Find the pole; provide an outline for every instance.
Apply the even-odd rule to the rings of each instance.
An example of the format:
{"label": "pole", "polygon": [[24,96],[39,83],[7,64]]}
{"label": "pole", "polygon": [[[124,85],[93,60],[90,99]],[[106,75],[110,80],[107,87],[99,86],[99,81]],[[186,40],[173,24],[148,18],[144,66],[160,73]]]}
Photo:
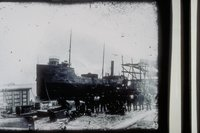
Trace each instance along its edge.
{"label": "pole", "polygon": [[102,70],[102,78],[103,80],[104,72],[104,64],[105,52],[105,44],[104,42],[103,51],[103,57]]}
{"label": "pole", "polygon": [[71,48],[72,36],[72,29],[70,32],[70,39],[69,52],[69,68],[71,65]]}

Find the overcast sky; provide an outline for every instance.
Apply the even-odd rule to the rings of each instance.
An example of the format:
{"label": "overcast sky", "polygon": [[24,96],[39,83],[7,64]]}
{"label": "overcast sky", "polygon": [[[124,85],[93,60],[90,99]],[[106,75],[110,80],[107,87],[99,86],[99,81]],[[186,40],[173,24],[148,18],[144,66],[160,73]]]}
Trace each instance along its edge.
{"label": "overcast sky", "polygon": [[157,13],[157,9],[155,3],[112,3],[97,3],[93,4],[57,5],[42,3],[2,3],[0,5],[0,85],[12,82],[20,84],[21,83],[35,83],[36,75],[36,63],[46,64],[49,57],[54,56],[59,57],[60,61],[68,60],[68,56],[70,32],[72,29],[72,55],[71,62],[77,74],[88,73],[88,72],[97,73],[101,76],[102,62],[103,46],[105,43],[105,72],[110,72],[110,61],[115,60],[115,74],[119,74],[121,71],[121,56],[124,55],[124,62],[131,62],[131,57],[134,62],[139,62],[140,59],[144,59],[156,61],[158,53],[158,36]]}

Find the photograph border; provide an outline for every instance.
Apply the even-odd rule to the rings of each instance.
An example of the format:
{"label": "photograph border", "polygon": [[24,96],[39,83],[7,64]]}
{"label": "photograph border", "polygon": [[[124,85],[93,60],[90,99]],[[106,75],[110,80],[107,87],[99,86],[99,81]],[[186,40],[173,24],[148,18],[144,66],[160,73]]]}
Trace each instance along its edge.
{"label": "photograph border", "polygon": [[[32,131],[22,131],[0,130],[0,132],[86,132],[125,132],[146,133],[169,133],[169,117],[170,95],[170,88],[171,58],[172,36],[172,1],[170,0],[73,0],[67,0],[67,2],[59,2],[55,3],[55,2],[52,4],[80,4],[98,2],[151,2],[156,2],[157,8],[158,8],[157,12],[158,18],[157,22],[158,24],[158,70],[159,68],[158,75],[159,78],[158,83],[158,129],[137,129],[139,128],[134,129],[112,130],[77,130],[79,131],[69,130],[64,131],[62,130],[56,130],[44,131],[40,130]],[[27,2],[27,0],[1,0],[0,5],[4,2],[14,2],[12,1],[24,3],[22,2]],[[44,0],[31,0],[28,2],[47,2]]]}
{"label": "photograph border", "polygon": [[191,121],[192,117],[192,101],[191,97],[192,92],[191,83],[191,7],[191,0],[181,0],[181,133],[191,133],[192,131],[192,125]]}
{"label": "photograph border", "polygon": [[197,59],[196,57],[197,65],[196,63],[197,67],[196,65],[197,69],[197,73],[196,78],[197,78],[196,82],[197,88],[197,96],[196,94],[197,98],[197,105],[196,103],[197,109],[197,132],[199,133],[200,131],[200,125],[199,127],[200,123],[200,1],[197,1],[197,52],[196,50],[197,54]]}

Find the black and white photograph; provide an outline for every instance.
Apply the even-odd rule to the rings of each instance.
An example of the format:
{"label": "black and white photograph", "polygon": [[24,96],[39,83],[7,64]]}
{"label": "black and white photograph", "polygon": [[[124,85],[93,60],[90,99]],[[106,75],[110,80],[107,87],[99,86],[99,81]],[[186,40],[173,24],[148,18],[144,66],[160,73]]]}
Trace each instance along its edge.
{"label": "black and white photograph", "polygon": [[159,128],[158,115],[159,110],[158,105],[159,77],[158,56],[159,40],[158,11],[156,2],[100,2],[68,4],[40,3],[1,2],[0,5],[0,94],[0,129],[11,130],[71,130],[101,130],[136,129],[151,129],[155,130]]}

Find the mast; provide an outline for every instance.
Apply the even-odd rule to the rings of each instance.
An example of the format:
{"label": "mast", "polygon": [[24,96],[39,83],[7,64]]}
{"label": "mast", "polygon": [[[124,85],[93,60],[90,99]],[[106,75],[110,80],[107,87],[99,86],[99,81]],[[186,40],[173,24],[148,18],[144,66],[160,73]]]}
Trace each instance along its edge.
{"label": "mast", "polygon": [[124,75],[124,66],[123,55],[121,56],[122,60],[122,67],[123,77]]}
{"label": "mast", "polygon": [[69,68],[71,65],[71,48],[72,36],[72,29],[70,32],[70,39],[69,52]]}
{"label": "mast", "polygon": [[104,64],[105,52],[105,44],[104,42],[103,51],[103,57],[102,70],[102,79],[104,75]]}

